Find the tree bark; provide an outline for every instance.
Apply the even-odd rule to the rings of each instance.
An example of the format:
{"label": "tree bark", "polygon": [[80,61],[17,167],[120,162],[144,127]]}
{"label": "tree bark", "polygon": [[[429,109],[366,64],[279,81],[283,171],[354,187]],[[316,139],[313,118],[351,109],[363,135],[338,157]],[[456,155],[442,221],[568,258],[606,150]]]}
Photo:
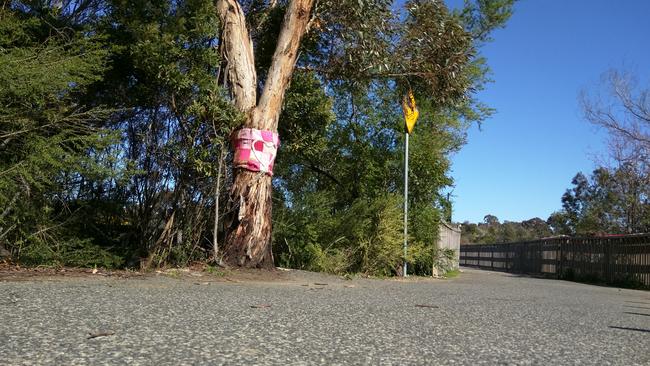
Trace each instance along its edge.
{"label": "tree bark", "polygon": [[[224,30],[222,43],[226,58],[229,84],[238,109],[248,115],[243,127],[278,132],[278,121],[285,93],[289,85],[298,54],[301,39],[306,30],[314,0],[292,0],[287,8],[272,61],[259,102],[255,102],[256,89],[253,50],[241,8],[236,0],[219,0],[218,9]],[[230,195],[230,211],[232,216],[228,225],[224,250],[224,261],[231,265],[247,267],[274,267],[271,242],[272,222],[272,178],[264,173],[235,169],[234,180]]]}
{"label": "tree bark", "polygon": [[225,75],[236,108],[242,112],[248,113],[256,106],[257,80],[254,61],[253,45],[248,32],[243,11],[237,0],[217,0],[217,10],[222,25],[221,44],[221,51],[225,64]]}
{"label": "tree bark", "polygon": [[282,103],[292,75],[297,58],[299,46],[308,24],[314,0],[292,0],[286,11],[268,74],[260,100],[254,112],[256,119],[265,125],[258,127],[277,131],[277,125]]}
{"label": "tree bark", "polygon": [[224,261],[230,265],[253,268],[272,268],[274,264],[271,241],[272,225],[272,192],[271,177],[263,173],[239,169],[236,174],[230,196],[234,212],[229,225],[226,240],[226,245],[224,249]]}

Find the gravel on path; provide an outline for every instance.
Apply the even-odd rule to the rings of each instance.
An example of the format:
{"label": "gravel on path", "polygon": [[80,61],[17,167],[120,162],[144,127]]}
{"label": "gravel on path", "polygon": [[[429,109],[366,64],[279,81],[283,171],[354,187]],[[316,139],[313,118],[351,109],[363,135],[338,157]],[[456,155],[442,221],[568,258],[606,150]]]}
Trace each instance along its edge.
{"label": "gravel on path", "polygon": [[412,278],[406,280],[352,279],[295,271],[287,272],[268,281],[247,279],[224,281],[205,273],[177,278],[162,275],[117,278],[89,275],[70,278],[50,277],[32,277],[19,280],[0,276],[0,365],[94,365],[107,364],[152,365],[248,364],[269,365],[489,365],[502,364],[525,365],[650,365],[650,292],[595,286],[569,282],[522,277],[503,273],[466,269],[459,277],[447,280]]}

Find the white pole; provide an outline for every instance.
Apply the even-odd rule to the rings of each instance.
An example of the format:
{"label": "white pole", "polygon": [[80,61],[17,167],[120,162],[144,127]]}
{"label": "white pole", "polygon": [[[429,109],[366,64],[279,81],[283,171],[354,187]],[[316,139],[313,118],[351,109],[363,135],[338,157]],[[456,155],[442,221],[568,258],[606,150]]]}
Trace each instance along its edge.
{"label": "white pole", "polygon": [[407,229],[408,217],[408,170],[409,148],[409,134],[407,131],[405,134],[405,157],[404,180],[404,247],[403,245],[404,252],[403,277],[407,277],[407,259],[406,261],[407,254],[407,250],[408,242],[407,244],[408,233]]}

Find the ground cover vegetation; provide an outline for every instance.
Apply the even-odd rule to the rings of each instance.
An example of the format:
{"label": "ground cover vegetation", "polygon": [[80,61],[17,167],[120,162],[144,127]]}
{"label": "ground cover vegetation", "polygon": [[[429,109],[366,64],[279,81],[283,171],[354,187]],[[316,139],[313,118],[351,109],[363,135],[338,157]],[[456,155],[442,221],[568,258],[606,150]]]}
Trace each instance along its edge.
{"label": "ground cover vegetation", "polygon": [[[409,1],[401,3],[379,0],[351,1],[206,1],[58,0],[54,1],[1,1],[0,14],[0,246],[14,262],[33,265],[128,267],[154,267],[204,261],[250,266],[277,265],[338,273],[357,272],[378,275],[394,275],[402,261],[402,207],[403,120],[399,103],[407,89],[415,93],[421,116],[411,142],[411,247],[408,256],[416,272],[426,274],[436,257],[437,224],[451,215],[451,202],[441,192],[452,184],[448,156],[465,144],[465,130],[493,112],[473,97],[488,81],[488,67],[478,51],[493,29],[503,26],[511,14],[512,0],[468,0],[461,8],[449,9],[440,1]],[[269,113],[270,128],[278,131],[282,142],[273,177],[232,169],[231,133],[241,127],[256,123],[257,113]],[[249,67],[252,81],[242,79],[242,65]],[[239,44],[250,45],[245,53],[236,53]],[[268,193],[266,197],[250,197],[252,191]],[[250,55],[248,66],[239,58]]]}

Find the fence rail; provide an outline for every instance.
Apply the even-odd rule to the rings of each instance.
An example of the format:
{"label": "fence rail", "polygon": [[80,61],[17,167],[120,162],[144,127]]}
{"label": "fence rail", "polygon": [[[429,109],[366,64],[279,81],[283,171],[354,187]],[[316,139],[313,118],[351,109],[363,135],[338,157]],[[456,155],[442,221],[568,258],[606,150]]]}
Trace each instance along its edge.
{"label": "fence rail", "polygon": [[556,238],[517,243],[493,244],[473,244],[460,246],[460,265],[511,272],[570,279],[619,283],[628,282],[650,287],[650,234],[609,237],[567,238]]}

